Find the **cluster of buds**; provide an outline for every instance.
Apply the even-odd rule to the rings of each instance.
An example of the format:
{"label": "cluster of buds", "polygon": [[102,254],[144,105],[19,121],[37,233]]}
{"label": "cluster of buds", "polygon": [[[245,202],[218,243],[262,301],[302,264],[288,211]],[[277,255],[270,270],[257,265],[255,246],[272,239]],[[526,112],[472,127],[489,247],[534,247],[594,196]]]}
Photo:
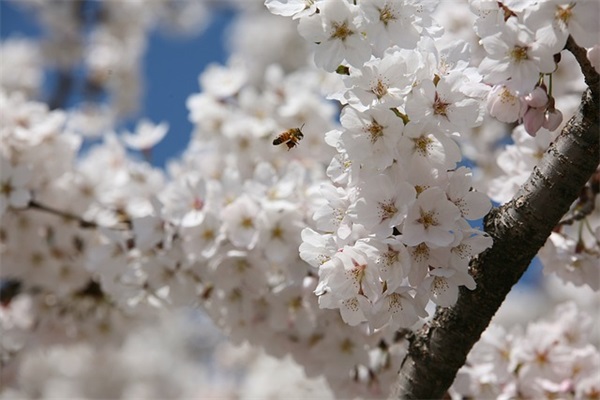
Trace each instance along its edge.
{"label": "cluster of buds", "polygon": [[523,124],[527,133],[534,136],[542,127],[552,132],[559,127],[563,120],[563,116],[560,110],[555,108],[555,100],[553,96],[548,93],[546,86],[543,84],[536,86],[534,90],[523,98],[524,102],[527,106],[523,119]]}

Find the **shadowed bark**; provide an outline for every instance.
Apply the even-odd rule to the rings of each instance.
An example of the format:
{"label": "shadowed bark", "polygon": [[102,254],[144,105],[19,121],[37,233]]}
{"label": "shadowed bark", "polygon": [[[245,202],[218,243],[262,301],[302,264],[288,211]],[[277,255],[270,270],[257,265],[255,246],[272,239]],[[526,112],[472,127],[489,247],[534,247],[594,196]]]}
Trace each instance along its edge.
{"label": "shadowed bark", "polygon": [[494,245],[471,263],[471,272],[478,286],[472,292],[462,286],[457,303],[453,307],[437,309],[434,318],[419,331],[410,342],[409,352],[400,369],[397,385],[394,389],[395,397],[403,399],[422,399],[441,398],[452,383],[459,368],[465,363],[468,352],[478,340],[510,290],[519,279],[560,220],[578,196],[580,191],[598,167],[600,155],[599,140],[600,78],[585,56],[585,49],[581,49],[569,38],[566,48],[575,55],[583,71],[588,87],[582,98],[580,107],[545,154],[528,179],[511,201],[500,207],[492,210],[485,220],[485,230],[494,238]]}

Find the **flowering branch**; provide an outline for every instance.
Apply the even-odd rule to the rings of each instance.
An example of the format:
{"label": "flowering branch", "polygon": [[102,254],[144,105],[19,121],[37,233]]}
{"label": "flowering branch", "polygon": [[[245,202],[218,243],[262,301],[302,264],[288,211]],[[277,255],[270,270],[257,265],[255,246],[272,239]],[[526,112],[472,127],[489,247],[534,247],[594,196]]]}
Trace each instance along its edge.
{"label": "flowering branch", "polygon": [[397,398],[440,398],[452,383],[458,370],[465,362],[468,353],[483,332],[513,286],[519,279],[560,220],[578,196],[582,188],[598,167],[599,141],[599,121],[600,95],[598,74],[593,75],[589,69],[586,73],[586,80],[591,86],[583,95],[580,108],[545,154],[526,182],[512,200],[491,212],[485,220],[485,229],[494,239],[494,246],[472,262],[471,270],[478,287],[471,292],[462,286],[456,305],[447,308],[439,307],[432,321],[422,328],[411,343],[408,355],[402,364],[395,392]]}
{"label": "flowering branch", "polygon": [[[63,210],[59,210],[43,204],[33,200],[31,200],[28,205],[28,209],[34,209],[56,215],[65,219],[75,221],[78,223],[80,228],[85,229],[96,229],[102,227],[96,223],[92,221],[86,220],[79,216],[68,212]],[[132,223],[125,219],[124,224],[128,226]],[[113,227],[112,229],[126,229],[123,227]]]}

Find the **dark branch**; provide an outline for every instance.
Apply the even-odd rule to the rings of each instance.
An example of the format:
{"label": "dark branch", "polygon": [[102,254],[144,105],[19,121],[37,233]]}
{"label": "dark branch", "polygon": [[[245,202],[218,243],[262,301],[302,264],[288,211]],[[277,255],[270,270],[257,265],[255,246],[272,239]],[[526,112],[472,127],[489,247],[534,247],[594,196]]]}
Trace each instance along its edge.
{"label": "dark branch", "polygon": [[87,229],[96,229],[101,227],[110,229],[121,230],[128,229],[131,224],[128,220],[124,221],[125,226],[117,227],[106,227],[98,225],[96,222],[86,220],[79,216],[65,211],[56,209],[46,205],[40,203],[34,200],[31,200],[28,205],[27,209],[34,209],[58,216],[66,220],[78,222],[80,228]]}
{"label": "dark branch", "polygon": [[595,71],[588,69],[581,59],[582,51],[570,40],[566,47],[575,53],[590,87],[584,94],[577,114],[570,120],[557,139],[550,147],[527,181],[511,201],[499,208],[492,210],[485,222],[485,229],[494,238],[494,245],[471,264],[472,272],[478,287],[472,292],[462,286],[457,304],[449,308],[438,308],[433,319],[418,332],[410,345],[408,355],[399,372],[398,384],[395,389],[396,397],[404,399],[422,399],[441,398],[452,383],[458,370],[465,362],[468,353],[483,332],[513,286],[519,279],[560,220],[579,195],[582,188],[598,168],[600,151],[599,140],[600,79]]}

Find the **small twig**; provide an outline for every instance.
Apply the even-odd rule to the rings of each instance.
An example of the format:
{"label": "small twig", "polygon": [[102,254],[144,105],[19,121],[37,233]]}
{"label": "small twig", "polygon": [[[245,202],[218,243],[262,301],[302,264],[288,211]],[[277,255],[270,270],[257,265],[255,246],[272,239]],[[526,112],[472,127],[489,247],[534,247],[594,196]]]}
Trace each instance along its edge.
{"label": "small twig", "polygon": [[[120,227],[107,227],[100,225],[95,222],[86,220],[79,216],[65,211],[56,209],[40,203],[34,200],[31,200],[28,205],[28,208],[46,212],[63,218],[67,220],[70,220],[78,222],[80,228],[87,229],[93,229],[104,228],[118,230],[125,230],[128,228]],[[126,221],[125,224],[130,225]]]}
{"label": "small twig", "polygon": [[592,65],[587,56],[587,50],[579,46],[569,34],[566,44],[565,49],[571,52],[575,57],[582,71],[586,83],[596,99],[600,95],[600,75]]}
{"label": "small twig", "polygon": [[58,81],[51,97],[48,102],[50,110],[53,110],[65,107],[68,99],[70,95],[73,88],[74,77],[72,72],[64,71],[58,71]]}

